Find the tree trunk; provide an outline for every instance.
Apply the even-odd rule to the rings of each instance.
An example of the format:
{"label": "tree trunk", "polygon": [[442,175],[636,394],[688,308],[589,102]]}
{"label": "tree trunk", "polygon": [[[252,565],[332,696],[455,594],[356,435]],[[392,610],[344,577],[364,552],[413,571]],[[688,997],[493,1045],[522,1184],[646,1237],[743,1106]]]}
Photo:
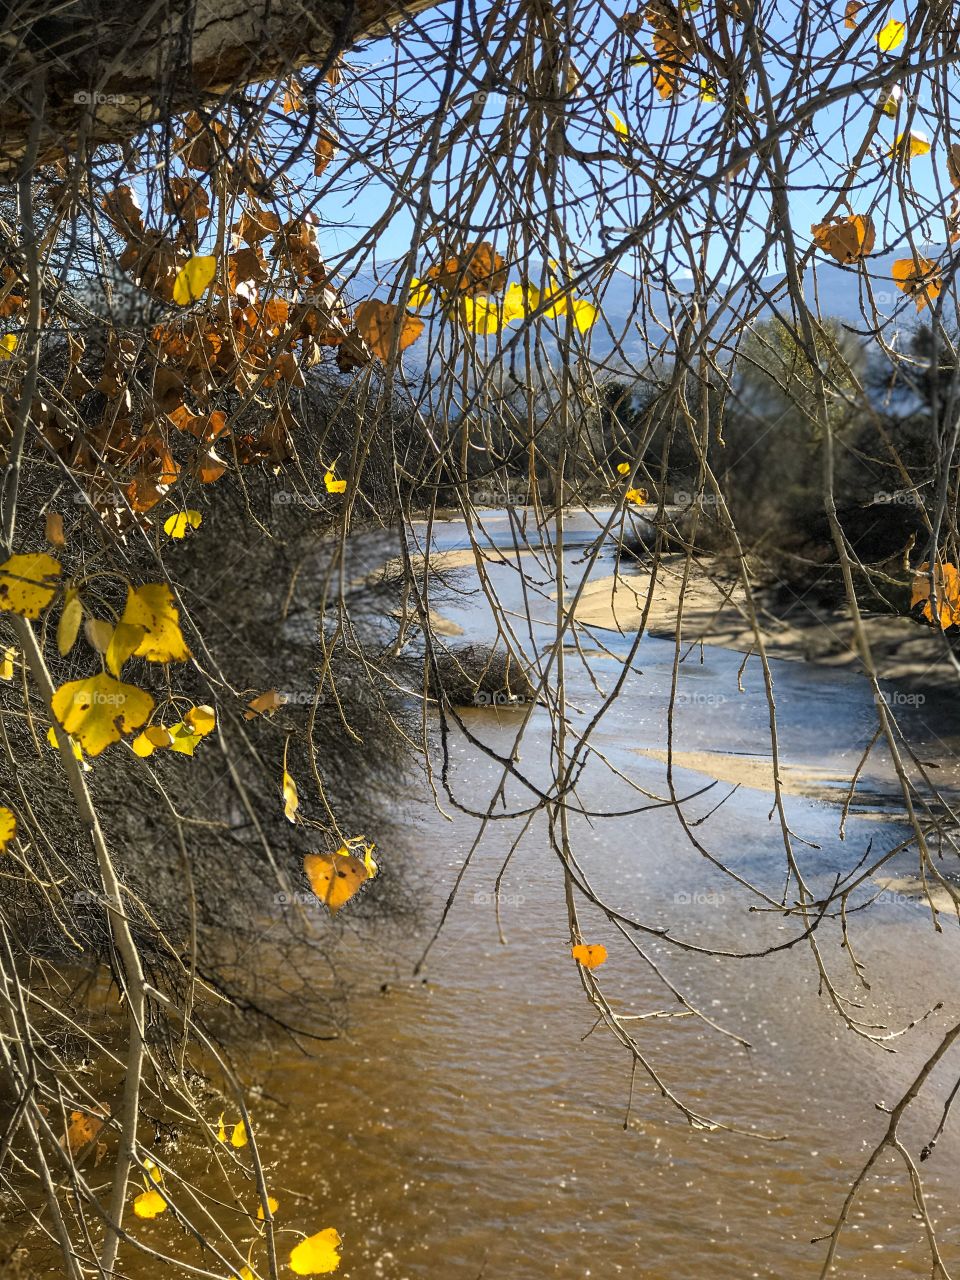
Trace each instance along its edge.
{"label": "tree trunk", "polygon": [[148,125],[205,105],[246,84],[285,75],[305,65],[322,66],[325,59],[363,37],[377,34],[437,0],[227,0],[79,0],[56,6],[45,0],[0,0],[0,182],[13,181],[24,162],[29,139],[31,87],[38,76],[45,79],[45,106],[38,162],[43,163],[74,153],[79,145],[123,142]]}

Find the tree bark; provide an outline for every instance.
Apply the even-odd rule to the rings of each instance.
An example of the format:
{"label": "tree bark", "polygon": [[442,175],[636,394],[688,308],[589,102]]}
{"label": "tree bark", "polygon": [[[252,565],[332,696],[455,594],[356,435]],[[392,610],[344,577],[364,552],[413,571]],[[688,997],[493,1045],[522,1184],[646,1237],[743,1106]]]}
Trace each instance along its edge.
{"label": "tree bark", "polygon": [[203,106],[246,84],[287,74],[305,65],[322,66],[327,58],[362,38],[381,33],[437,0],[140,0],[77,0],[57,6],[43,0],[0,0],[0,183],[14,180],[25,162],[30,134],[29,86],[46,69],[47,97],[39,153],[40,164],[71,154],[81,145],[123,142],[147,126]]}

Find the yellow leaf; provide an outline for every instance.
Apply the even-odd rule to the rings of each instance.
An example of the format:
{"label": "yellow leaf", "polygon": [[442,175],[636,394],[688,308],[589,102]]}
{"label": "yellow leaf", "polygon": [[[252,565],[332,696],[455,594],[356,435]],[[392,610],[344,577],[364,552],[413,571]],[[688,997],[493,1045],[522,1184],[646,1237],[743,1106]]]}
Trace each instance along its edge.
{"label": "yellow leaf", "polygon": [[242,1118],[233,1127],[230,1139],[231,1145],[235,1148],[241,1148],[247,1145],[248,1141],[248,1137],[245,1123]]}
{"label": "yellow leaf", "polygon": [[57,720],[66,732],[76,739],[89,756],[96,756],[108,746],[145,724],[153,710],[155,700],[146,691],[120,681],[105,673],[63,684],[53,695],[52,710]]}
{"label": "yellow leaf", "polygon": [[200,743],[204,735],[196,731],[193,726],[184,721],[169,726],[169,732],[171,736],[169,747],[173,752],[193,756],[196,748]]}
{"label": "yellow leaf", "polygon": [[[68,735],[68,741],[74,756],[78,761],[83,761],[83,751],[76,739],[72,738]],[[46,737],[49,744],[55,750],[59,750],[59,741],[55,729],[51,726],[47,731]],[[84,770],[88,771],[91,766],[84,764]]]}
{"label": "yellow leaf", "polygon": [[6,360],[11,359],[18,345],[18,340],[16,334],[8,333],[0,337],[0,359]]}
{"label": "yellow leaf", "polygon": [[146,632],[133,653],[150,661],[165,663],[185,661],[191,656],[180,630],[179,613],[174,603],[170,588],[163,584],[146,584],[137,588],[129,587],[127,599],[121,622],[142,626]]}
{"label": "yellow leaf", "polygon": [[639,505],[645,504],[648,500],[648,494],[646,490],[642,488],[630,488],[625,493],[625,499],[629,502]]}
{"label": "yellow leaf", "polygon": [[627,462],[618,463],[616,469],[619,475],[628,475],[631,470],[631,463]]}
{"label": "yellow leaf", "polygon": [[411,281],[408,305],[412,310],[420,310],[432,300],[432,291],[427,283],[415,277]]}
{"label": "yellow leaf", "polygon": [[163,1184],[163,1179],[162,1170],[157,1166],[153,1160],[148,1157],[144,1161],[144,1166],[151,1181],[156,1184]]}
{"label": "yellow leaf", "polygon": [[217,262],[214,256],[201,255],[190,258],[179,271],[173,286],[173,301],[179,305],[188,305],[202,297],[216,274]]}
{"label": "yellow leaf", "polygon": [[213,708],[205,704],[201,704],[190,709],[184,716],[185,723],[199,736],[204,737],[213,730],[216,724],[216,716]]}
{"label": "yellow leaf", "polygon": [[202,522],[202,513],[192,508],[185,511],[176,513],[167,518],[163,526],[164,533],[171,538],[179,540],[184,539],[189,529],[198,529]]}
{"label": "yellow leaf", "polygon": [[890,19],[876,37],[877,43],[881,51],[890,52],[897,48],[905,38],[907,30],[907,23]]}
{"label": "yellow leaf", "polygon": [[87,641],[95,651],[101,654],[105,654],[113,634],[113,624],[106,620],[89,617],[84,622],[84,630]]}
{"label": "yellow leaf", "polygon": [[145,629],[142,625],[120,621],[113,630],[106,652],[105,659],[108,670],[119,678],[123,664],[138,648],[145,636]]}
{"label": "yellow leaf", "polygon": [[899,151],[903,153],[907,159],[928,154],[931,150],[931,143],[924,133],[917,131],[911,131],[907,133],[900,133],[897,137],[896,142],[887,155],[894,156]]}
{"label": "yellow leaf", "polygon": [[289,1257],[289,1265],[295,1274],[308,1276],[313,1275],[329,1274],[337,1270],[342,1260],[339,1251],[343,1242],[336,1228],[327,1228],[305,1239],[295,1246]]}
{"label": "yellow leaf", "polygon": [[78,591],[74,586],[68,585],[65,593],[63,605],[57,629],[57,642],[58,650],[61,656],[66,656],[72,649],[77,637],[82,619],[83,611]]}
{"label": "yellow leaf", "polygon": [[160,725],[155,725],[147,728],[132,740],[131,746],[134,752],[142,758],[148,758],[156,749],[171,747],[173,740],[170,730]]}
{"label": "yellow leaf", "polygon": [[168,1206],[162,1195],[156,1189],[150,1189],[140,1194],[135,1198],[133,1206],[135,1215],[143,1219],[153,1219],[166,1210]]}
{"label": "yellow leaf", "polygon": [[11,647],[7,647],[4,651],[2,661],[0,661],[0,679],[7,680],[12,680],[15,673],[15,662],[16,650]]}
{"label": "yellow leaf", "polygon": [[372,846],[365,846],[365,851],[362,859],[344,847],[332,854],[309,854],[304,857],[304,869],[314,893],[334,915],[358,892],[364,883],[375,875],[377,868],[372,856]]}
{"label": "yellow leaf", "polygon": [[55,511],[47,511],[45,519],[45,539],[51,545],[58,548],[63,548],[66,541],[65,537],[63,516]]}
{"label": "yellow leaf", "polygon": [[519,282],[513,282],[509,286],[504,295],[502,306],[503,322],[508,323],[516,319],[522,318],[527,314],[528,305],[527,290]]}
{"label": "yellow leaf", "polygon": [[461,303],[466,324],[477,333],[489,335],[498,332],[501,326],[502,318],[496,301],[479,296],[464,296]]}
{"label": "yellow leaf", "polygon": [[326,471],[324,478],[325,487],[327,492],[333,494],[339,494],[345,492],[347,483],[345,479],[337,479],[332,468]]}
{"label": "yellow leaf", "polygon": [[700,77],[700,99],[706,103],[712,103],[716,102],[716,83],[712,78]]}
{"label": "yellow leaf", "polygon": [[608,109],[607,113],[611,120],[615,131],[619,135],[623,137],[629,137],[629,131],[624,121],[615,111]]}
{"label": "yellow leaf", "polygon": [[572,299],[572,313],[575,326],[581,334],[590,329],[597,319],[598,309],[585,299]]}
{"label": "yellow leaf", "polygon": [[542,292],[534,286],[528,286],[528,294],[531,310],[538,310],[542,304],[551,303],[543,312],[546,317],[555,318],[565,314],[567,310],[567,297],[560,292],[560,287],[556,279],[551,279],[547,289]]}
{"label": "yellow leaf", "polygon": [[906,258],[897,260],[893,263],[891,273],[897,288],[915,300],[917,311],[921,310],[938,297],[943,286],[940,272],[935,262],[922,256],[914,258]]}
{"label": "yellow leaf", "polygon": [[58,561],[45,553],[12,555],[0,566],[0,611],[9,611],[35,620],[52,600],[56,590],[56,580],[62,571]]}
{"label": "yellow leaf", "polygon": [[571,948],[571,955],[585,968],[593,970],[603,964],[607,958],[607,949],[601,944],[579,944]]}
{"label": "yellow leaf", "polygon": [[[937,611],[941,627],[946,628],[960,624],[960,575],[955,565],[948,562],[934,566],[934,580],[937,598]],[[912,581],[911,609],[921,602],[925,602],[921,615],[931,622],[935,622],[931,596],[929,573],[929,562],[924,562],[916,572]]]}
{"label": "yellow leaf", "polygon": [[282,786],[282,792],[284,803],[284,812],[287,819],[292,823],[296,821],[296,814],[299,804],[297,785],[291,775],[284,768]]}
{"label": "yellow leaf", "polygon": [[3,805],[0,809],[0,853],[5,852],[7,846],[16,835],[17,825],[16,815],[8,808]]}
{"label": "yellow leaf", "polygon": [[220,1142],[225,1144],[227,1141],[227,1135],[225,1126],[223,1113],[221,1113],[218,1123],[219,1127],[218,1126],[217,1140]]}
{"label": "yellow leaf", "polygon": [[[273,1215],[279,1210],[279,1202],[273,1197],[268,1195],[267,1202],[270,1214]],[[262,1204],[258,1207],[257,1216],[258,1220],[264,1220],[265,1216]]]}

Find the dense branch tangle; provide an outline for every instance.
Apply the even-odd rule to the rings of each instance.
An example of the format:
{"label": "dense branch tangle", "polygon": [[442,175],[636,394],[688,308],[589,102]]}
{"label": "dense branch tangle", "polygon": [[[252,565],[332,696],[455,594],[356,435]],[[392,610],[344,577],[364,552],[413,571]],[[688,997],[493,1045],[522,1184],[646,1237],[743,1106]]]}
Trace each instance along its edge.
{"label": "dense branch tangle", "polygon": [[[477,815],[481,835],[502,819],[543,820],[565,889],[571,947],[585,947],[600,927],[626,940],[666,1005],[624,1014],[605,997],[602,971],[580,966],[586,997],[631,1062],[690,1124],[728,1128],[670,1087],[643,1027],[693,1016],[707,1035],[726,1034],[668,974],[671,953],[729,954],[677,924],[655,927],[594,889],[577,846],[591,769],[610,769],[599,735],[628,678],[663,575],[679,575],[664,795],[633,787],[637,810],[670,808],[692,846],[749,904],[788,920],[790,939],[743,950],[752,957],[789,946],[808,953],[841,1026],[883,1048],[895,1033],[861,1013],[865,977],[855,957],[852,895],[904,847],[914,848],[923,885],[953,894],[956,817],[897,728],[863,622],[863,594],[903,588],[892,569],[865,565],[837,507],[838,475],[855,458],[875,488],[918,493],[922,520],[906,586],[934,656],[953,661],[949,630],[960,618],[956,513],[958,412],[953,250],[960,169],[952,75],[958,29],[951,5],[920,6],[902,21],[883,4],[654,3],[631,12],[600,4],[456,3],[407,20],[389,42],[349,48],[399,11],[374,4],[160,5],[100,22],[91,5],[47,18],[36,5],[6,7],[2,166],[18,190],[1,211],[6,552],[24,559],[5,565],[18,703],[4,704],[7,764],[53,729],[85,854],[93,852],[101,947],[126,1006],[121,1048],[75,1012],[67,1018],[21,970],[21,931],[3,921],[4,1069],[14,1103],[2,1174],[78,1276],[110,1274],[118,1247],[153,1258],[149,1235],[129,1226],[129,1171],[202,1242],[191,1275],[282,1272],[253,1122],[199,1005],[227,994],[204,970],[198,894],[175,931],[124,879],[74,748],[116,757],[131,743],[170,814],[181,864],[192,876],[199,825],[165,789],[168,753],[220,752],[218,780],[234,789],[267,875],[285,892],[305,870],[254,802],[254,779],[282,789],[289,819],[317,828],[317,887],[345,869],[353,891],[376,871],[354,815],[337,809],[313,731],[321,698],[335,702],[346,739],[360,737],[336,674],[343,655],[357,658],[368,680],[390,682],[412,617],[425,633],[425,677],[401,693],[420,708],[423,744],[434,734],[444,641],[431,630],[430,548],[416,548],[409,515],[455,502],[477,547],[480,584],[506,650],[534,693],[509,751],[497,755],[441,696],[439,760],[424,752],[439,799]],[[760,617],[763,581],[787,572],[758,535],[728,448],[737,412],[752,417],[748,455],[792,430],[818,459],[817,503],[827,522],[833,571],[878,708],[877,741],[886,743],[910,825],[906,846],[851,854],[848,871],[825,889],[811,874],[783,803],[774,677]],[[690,577],[702,571],[706,509],[711,509],[764,682],[782,866],[762,884],[729,869],[673,777],[674,712],[689,635],[683,606]],[[321,658],[311,719],[266,739],[250,737],[277,705],[264,686],[252,702],[227,650],[204,632],[204,598],[183,589],[177,543],[234,501],[259,539],[277,535],[256,499],[280,475],[310,502],[334,549],[317,589]],[[569,690],[583,650],[575,611],[610,536],[627,532],[649,496],[640,627],[615,681],[581,722]],[[220,1160],[227,1184],[249,1180],[266,1218],[240,1237],[222,1228],[202,1189],[147,1163],[143,1116],[174,1115],[221,1157],[209,1104],[193,1085],[191,1061],[214,1071],[251,1140],[252,1161]],[[404,617],[396,637],[369,658],[352,601],[346,534],[367,524],[403,522]],[[77,874],[25,789],[10,792],[17,868],[44,898],[61,949],[77,943],[58,899]],[[484,560],[483,491],[522,497],[514,565],[529,609],[553,611],[549,643],[504,599]],[[883,420],[874,387],[878,360],[889,390],[929,396],[928,448],[907,454]],[[55,1046],[64,1024],[128,1072],[110,1112]],[[459,732],[503,766],[489,805],[462,793],[446,747]],[[818,312],[815,271],[842,270],[863,319],[841,330]],[[566,550],[564,511],[601,506],[594,543],[578,559]],[[548,716],[551,778],[534,778],[520,748]],[[319,386],[346,429],[312,435],[310,391]],[[100,1138],[113,1176],[107,1202],[92,1189],[85,1165]],[[95,695],[117,700],[91,725],[67,701]],[[840,933],[854,963],[836,973],[823,939]],[[681,517],[671,500],[680,480],[702,501]],[[929,321],[924,348],[904,339],[910,315]],[[46,1208],[23,1177],[33,1158]],[[882,277],[874,262],[893,249],[899,256]],[[947,1275],[930,1228],[933,1265]]]}

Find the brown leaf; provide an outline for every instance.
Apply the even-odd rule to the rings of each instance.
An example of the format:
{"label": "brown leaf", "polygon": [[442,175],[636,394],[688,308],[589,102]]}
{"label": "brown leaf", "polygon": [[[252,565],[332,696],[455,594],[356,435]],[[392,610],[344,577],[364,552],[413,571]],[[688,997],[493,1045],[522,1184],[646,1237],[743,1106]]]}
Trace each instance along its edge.
{"label": "brown leaf", "polygon": [[314,171],[314,176],[321,176],[324,171],[336,153],[335,140],[325,131],[321,130],[319,134],[315,152]]}
{"label": "brown leaf", "polygon": [[[394,304],[372,299],[360,304],[354,316],[354,323],[357,331],[368,348],[382,360],[386,360],[389,356],[400,309]],[[419,338],[424,328],[424,322],[417,316],[404,312],[400,321],[398,350],[403,351]]]}
{"label": "brown leaf", "polygon": [[849,264],[859,260],[872,252],[875,241],[875,227],[869,214],[839,216],[811,227],[816,245],[842,264]]}
{"label": "brown leaf", "polygon": [[55,511],[47,511],[45,519],[45,538],[50,545],[62,549],[66,543],[63,515]]}

